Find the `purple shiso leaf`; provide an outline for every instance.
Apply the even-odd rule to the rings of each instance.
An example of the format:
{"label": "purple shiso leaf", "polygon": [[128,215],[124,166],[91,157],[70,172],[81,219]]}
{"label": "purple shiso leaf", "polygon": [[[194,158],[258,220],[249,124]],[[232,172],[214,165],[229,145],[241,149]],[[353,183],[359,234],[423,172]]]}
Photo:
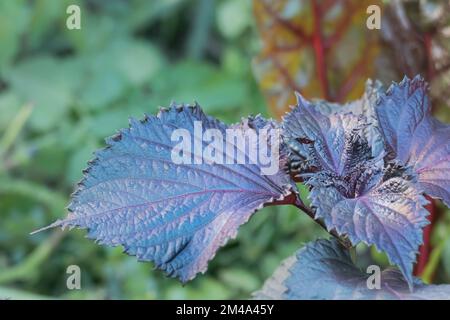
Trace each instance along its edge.
{"label": "purple shiso leaf", "polygon": [[[372,148],[372,153],[373,157],[378,157],[384,155],[384,144],[383,137],[380,132],[377,125],[377,120],[375,110],[375,106],[379,98],[385,91],[381,81],[372,81],[370,78],[366,83],[364,95],[360,99],[344,104],[335,103],[324,100],[315,100],[309,104],[324,115],[341,114],[351,113],[357,116],[364,116],[368,125],[365,126],[365,135],[367,140]],[[304,99],[298,94],[298,102],[304,101]]]}
{"label": "purple shiso leaf", "polygon": [[446,300],[450,299],[450,285],[425,285],[418,278],[413,279],[415,291],[411,292],[402,276],[397,270],[389,268],[382,271],[380,277],[380,289],[369,289],[367,283],[368,278],[371,274],[365,273],[355,266],[351,260],[349,253],[334,238],[332,240],[319,240],[308,244],[286,260],[265,283],[262,289],[254,294],[254,299],[270,299],[279,300],[283,299],[296,300],[329,300],[333,299],[344,300],[415,300],[430,299]]}
{"label": "purple shiso leaf", "polygon": [[[374,157],[374,152],[367,135],[369,124],[365,116],[361,114],[334,112],[327,113],[323,111],[325,103],[321,102],[323,107],[318,107],[317,103],[308,101],[298,94],[298,104],[283,118],[283,136],[290,152],[291,170],[305,180],[316,172],[331,172],[339,176],[346,176],[356,165],[369,161],[382,161],[383,151]],[[330,110],[335,106],[329,106]],[[373,140],[379,140],[380,136]]]}
{"label": "purple shiso leaf", "polygon": [[[363,102],[345,105],[341,111],[337,106],[328,107],[329,112],[324,112],[324,107],[318,108],[316,103],[312,103],[298,96],[298,105],[284,118],[283,125],[285,140],[290,152],[291,170],[311,188],[310,198],[312,207],[316,210],[316,218],[322,219],[329,230],[335,230],[341,235],[346,235],[354,245],[362,241],[375,246],[380,250],[386,252],[392,263],[398,265],[408,282],[412,286],[412,267],[419,247],[422,242],[422,229],[428,222],[426,218],[428,212],[422,207],[427,203],[417,183],[416,174],[403,166],[385,162],[385,151],[380,146],[383,141],[370,105],[376,102],[368,93],[361,101],[366,101],[367,106],[362,107]],[[373,89],[371,96],[377,96],[381,94],[377,89]],[[370,140],[369,128],[373,128],[372,132],[377,136]],[[367,121],[367,116],[373,117],[374,124]],[[347,110],[352,108],[354,113]]]}
{"label": "purple shiso leaf", "polygon": [[393,84],[384,96],[382,95],[376,109],[380,129],[382,130],[390,157],[395,159],[404,165],[411,166],[414,170],[418,177],[419,188],[424,192],[432,197],[441,199],[450,208],[450,125],[442,123],[432,117],[428,98],[426,94],[427,85],[421,77],[416,77],[411,80],[406,78],[398,84]]}
{"label": "purple shiso leaf", "polygon": [[[376,246],[378,250],[385,252],[392,264],[398,265],[408,283],[413,286],[412,271],[418,249],[423,241],[423,227],[429,223],[426,217],[429,212],[422,207],[428,203],[421,192],[416,189],[416,184],[403,175],[395,173],[386,173],[384,169],[374,171],[368,167],[358,178],[357,182],[360,186],[350,194],[345,186],[351,179],[339,182],[340,178],[323,176],[310,181],[313,186],[310,196],[312,201],[311,205],[316,208],[316,217],[324,219],[325,223],[329,229],[334,229],[340,234],[345,234],[354,245],[362,241],[367,244]],[[332,185],[328,184],[330,180],[334,182]]]}
{"label": "purple shiso leaf", "polygon": [[[262,175],[258,164],[175,164],[171,158],[171,151],[178,141],[171,141],[171,135],[174,129],[185,128],[194,136],[194,121],[201,121],[203,129],[217,129],[225,136],[225,131],[229,126],[204,114],[200,107],[181,105],[161,110],[157,116],[147,116],[142,122],[130,118],[130,126],[107,140],[108,147],[97,152],[95,160],[91,161],[84,178],[73,195],[67,219],[56,221],[52,226],[88,228],[88,237],[103,245],[124,247],[126,253],[136,256],[140,261],[153,261],[156,267],[165,271],[167,275],[178,278],[185,283],[197,274],[206,270],[208,261],[212,259],[219,248],[236,235],[238,227],[247,221],[254,212],[266,205],[296,192],[296,187],[284,169],[282,160],[278,173],[271,175]],[[243,127],[252,127],[258,130],[267,125],[273,128],[277,125],[258,116],[244,121]],[[243,153],[248,161],[248,156],[243,149],[236,153]],[[208,144],[199,140],[203,147]]]}

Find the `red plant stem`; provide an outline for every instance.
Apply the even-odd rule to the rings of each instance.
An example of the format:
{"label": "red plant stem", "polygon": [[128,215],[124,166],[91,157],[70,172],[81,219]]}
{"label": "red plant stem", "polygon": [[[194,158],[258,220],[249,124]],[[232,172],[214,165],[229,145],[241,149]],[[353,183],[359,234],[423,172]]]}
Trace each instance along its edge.
{"label": "red plant stem", "polygon": [[321,220],[317,220],[315,216],[315,211],[311,208],[304,204],[302,200],[298,196],[297,194],[293,193],[280,200],[276,200],[271,203],[265,205],[267,206],[290,205],[292,205],[296,207],[311,218],[315,222],[327,232],[338,240],[343,246],[347,248],[351,248],[352,246],[351,242],[346,238],[340,237],[338,233],[333,229],[329,231],[326,226]]}
{"label": "red plant stem", "polygon": [[290,86],[293,90],[301,94],[301,89],[297,85],[293,79],[291,77],[288,70],[278,61],[277,57],[275,57],[271,60],[278,69],[281,75],[285,81],[286,83],[286,85]]}
{"label": "red plant stem", "polygon": [[325,43],[325,47],[330,49],[334,47],[336,43],[338,43],[343,37],[353,21],[352,18],[356,9],[357,9],[356,6],[355,6],[350,3],[343,18],[337,23],[335,31],[331,36],[329,36]]}
{"label": "red plant stem", "polygon": [[300,40],[305,42],[309,41],[309,38],[301,28],[280,17],[270,5],[264,1],[260,1],[266,13],[273,17],[276,21],[278,23],[284,27],[297,36]]}
{"label": "red plant stem", "polygon": [[430,213],[428,217],[430,224],[425,227],[423,231],[423,243],[419,249],[419,257],[417,262],[414,268],[414,275],[419,276],[422,274],[428,262],[429,257],[432,250],[431,241],[430,243],[431,238],[431,234],[436,220],[437,220],[436,207],[434,202],[431,198],[427,196],[427,200],[431,203],[425,207]]}
{"label": "red plant stem", "polygon": [[329,86],[326,70],[326,63],[324,45],[324,41],[321,29],[321,9],[316,0],[311,0],[312,7],[313,13],[314,25],[312,37],[313,46],[315,54],[316,68],[317,76],[319,80],[321,87],[323,98],[330,101]]}
{"label": "red plant stem", "polygon": [[324,223],[320,220],[316,219],[314,210],[307,206],[296,196],[295,201],[293,204],[295,206],[310,217],[312,219],[320,226],[331,235],[337,239],[343,246],[347,248],[351,248],[352,246],[351,242],[346,238],[344,238],[340,237],[338,233],[334,229],[328,230],[328,229]]}
{"label": "red plant stem", "polygon": [[321,12],[327,12],[334,6],[340,3],[343,0],[323,0],[321,4]]}

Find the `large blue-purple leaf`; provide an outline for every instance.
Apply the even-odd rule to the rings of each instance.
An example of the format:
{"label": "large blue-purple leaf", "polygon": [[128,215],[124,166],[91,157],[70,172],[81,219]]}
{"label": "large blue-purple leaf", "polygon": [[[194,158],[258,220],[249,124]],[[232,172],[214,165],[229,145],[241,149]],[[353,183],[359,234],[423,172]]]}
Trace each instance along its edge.
{"label": "large blue-purple leaf", "polygon": [[254,294],[255,299],[323,300],[327,299],[349,300],[353,299],[366,300],[382,299],[386,300],[445,299],[450,299],[450,285],[425,285],[418,278],[413,279],[415,285],[413,293],[409,290],[408,285],[398,271],[390,268],[381,272],[380,279],[380,288],[369,289],[367,284],[370,274],[364,272],[354,265],[348,252],[335,240],[319,240],[305,246],[288,259],[277,269],[272,277],[267,280],[262,289]]}
{"label": "large blue-purple leaf", "polygon": [[398,84],[393,84],[384,96],[382,95],[376,109],[379,125],[383,133],[390,158],[394,158],[401,163],[412,167],[418,176],[418,183],[421,190],[432,197],[442,199],[446,205],[450,207],[450,126],[441,123],[431,116],[429,101],[426,92],[426,84],[422,78],[416,77],[411,80],[406,78]]}
{"label": "large blue-purple leaf", "polygon": [[[148,116],[142,121],[131,119],[129,128],[121,130],[116,136],[107,139],[108,148],[96,152],[96,158],[90,164],[70,203],[68,217],[50,226],[88,228],[88,237],[101,244],[113,246],[122,245],[128,254],[137,256],[138,260],[151,261],[170,276],[177,277],[184,282],[190,280],[198,273],[206,270],[208,261],[212,259],[219,247],[225,244],[228,239],[236,235],[238,227],[247,221],[255,211],[276,200],[281,200],[294,191],[295,186],[282,168],[282,161],[277,173],[272,175],[261,175],[261,166],[249,160],[249,148],[243,150],[237,141],[225,141],[226,131],[230,127],[204,114],[200,107],[183,105],[161,110],[157,116]],[[223,135],[223,141],[216,137],[214,141],[234,148],[233,156],[225,151],[224,163],[195,163],[201,160],[201,153],[213,141],[205,142],[200,136],[207,129],[214,129]],[[185,129],[191,136],[187,139],[194,149],[200,147],[200,152],[187,154],[193,164],[176,164],[172,159],[172,151],[181,140],[172,141],[171,136],[175,129]],[[273,128],[277,125],[259,117],[251,118],[231,128],[252,129],[258,131],[267,127]],[[226,160],[234,161],[237,155],[246,160],[244,164],[227,164]],[[200,135],[194,129],[196,124],[201,124]]]}
{"label": "large blue-purple leaf", "polygon": [[[316,210],[316,218],[322,218],[329,229],[334,229],[340,234],[347,235],[352,243],[356,244],[362,241],[370,245],[374,245],[380,250],[386,252],[391,262],[398,265],[409,284],[412,285],[412,270],[418,249],[422,242],[422,228],[429,222],[426,218],[428,213],[423,207],[427,202],[420,191],[410,177],[399,168],[379,169],[372,169],[368,168],[355,177],[336,178],[325,175],[317,176],[310,182],[313,187],[310,194],[311,204]],[[355,179],[355,189],[349,189]]]}

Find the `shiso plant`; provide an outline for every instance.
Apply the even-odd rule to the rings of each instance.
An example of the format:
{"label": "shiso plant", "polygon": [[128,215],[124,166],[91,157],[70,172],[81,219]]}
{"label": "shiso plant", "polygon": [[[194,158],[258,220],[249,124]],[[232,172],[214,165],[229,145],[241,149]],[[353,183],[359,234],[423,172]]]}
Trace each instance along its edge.
{"label": "shiso plant", "polygon": [[[71,199],[68,217],[46,227],[77,227],[87,229],[87,236],[102,245],[123,246],[126,253],[135,256],[142,261],[151,261],[168,275],[186,282],[207,269],[207,265],[218,249],[237,234],[238,227],[246,222],[257,210],[270,205],[293,205],[312,218],[330,233],[331,239],[323,239],[307,244],[279,267],[261,290],[254,294],[255,299],[450,299],[450,285],[426,285],[412,275],[414,262],[423,238],[423,229],[427,224],[427,197],[439,199],[450,208],[450,126],[432,118],[425,80],[418,76],[413,79],[406,78],[385,90],[380,82],[367,81],[365,93],[361,99],[342,105],[321,100],[309,101],[297,94],[297,103],[280,123],[257,116],[251,116],[234,125],[228,125],[204,114],[199,105],[174,105],[160,111],[157,116],[147,116],[141,121],[130,119],[130,127],[105,140],[108,146],[96,153]],[[274,174],[264,176],[256,163],[207,163],[175,164],[170,155],[177,142],[170,139],[174,129],[183,129],[193,133],[195,121],[201,121],[203,129],[215,129],[224,134],[229,127],[261,132],[269,128],[281,130],[278,158],[279,170]],[[362,242],[386,253],[393,267],[381,271],[381,288],[371,289],[366,286],[367,274],[358,268],[351,257],[352,248]],[[301,200],[297,187],[298,182],[309,188],[310,206]],[[238,149],[240,156],[249,157],[248,149]]]}

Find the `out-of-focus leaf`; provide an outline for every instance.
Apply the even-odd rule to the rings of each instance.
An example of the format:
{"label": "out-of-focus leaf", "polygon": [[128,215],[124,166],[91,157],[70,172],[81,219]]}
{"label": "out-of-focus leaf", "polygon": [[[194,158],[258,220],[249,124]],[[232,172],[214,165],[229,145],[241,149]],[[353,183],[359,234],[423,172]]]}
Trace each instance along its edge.
{"label": "out-of-focus leaf", "polygon": [[67,160],[67,153],[55,142],[42,142],[36,141],[27,146],[29,157],[31,157],[31,161],[26,161],[23,165],[23,172],[28,176],[36,179],[51,180],[49,179],[59,180],[64,171],[64,167]]}
{"label": "out-of-focus leaf", "polygon": [[[179,142],[170,140],[174,129],[186,129],[198,144],[201,138],[194,134],[194,121],[201,121],[203,129],[217,129],[225,136],[228,126],[212,118],[206,116],[198,106],[183,106],[173,106],[168,110],[163,110],[155,117],[147,117],[144,121],[130,120],[130,127],[107,140],[108,147],[96,153],[96,158],[85,172],[85,177],[74,194],[69,209],[69,216],[63,220],[59,220],[50,226],[75,226],[88,229],[88,236],[102,244],[113,246],[123,245],[127,253],[137,256],[139,260],[152,261],[169,275],[187,281],[206,270],[208,261],[215,255],[216,250],[237,233],[237,228],[248,220],[253,213],[268,203],[283,199],[295,191],[295,185],[284,171],[282,161],[277,173],[273,175],[261,175],[261,167],[255,164],[175,164],[171,158],[172,150]],[[246,129],[253,128],[258,131],[263,128],[273,128],[274,124],[257,117],[248,119],[233,128]],[[232,146],[249,161],[250,154],[231,141]],[[198,155],[190,153],[191,161],[198,160]],[[225,154],[228,158],[235,155]],[[201,142],[203,147],[208,144]]]}
{"label": "out-of-focus leaf", "polygon": [[3,131],[8,125],[19,111],[21,106],[21,102],[19,97],[16,94],[9,90],[0,93],[0,114],[2,115],[0,118],[0,131]]}
{"label": "out-of-focus leaf", "polygon": [[375,60],[378,54],[378,33],[366,29],[367,7],[374,4],[382,5],[380,1],[357,0],[339,1],[315,1],[283,0],[274,2],[267,0],[253,0],[254,10],[263,45],[261,52],[255,61],[254,68],[256,76],[273,112],[281,116],[289,105],[295,102],[293,92],[296,91],[309,98],[318,97],[340,102],[360,97],[364,90],[364,80],[374,75]]}
{"label": "out-of-focus leaf", "polygon": [[68,15],[65,14],[68,6],[72,4],[80,5],[81,0],[63,0],[56,2],[49,0],[36,0],[29,3],[30,21],[27,29],[26,36],[28,41],[27,45],[31,48],[35,49],[39,49],[43,42],[46,43],[50,43],[53,39],[55,28],[62,29],[65,25],[66,19]]}
{"label": "out-of-focus leaf", "polygon": [[130,115],[131,111],[125,108],[116,110],[111,110],[107,112],[100,113],[91,118],[88,119],[87,122],[89,133],[93,134],[96,138],[100,139],[106,136],[109,136],[113,134],[117,131],[117,128],[121,128],[127,126],[127,120]]}
{"label": "out-of-focus leaf", "polygon": [[432,117],[428,98],[426,92],[426,83],[422,78],[417,77],[412,80],[406,78],[398,84],[393,84],[385,95],[381,96],[380,102],[376,109],[380,128],[383,132],[388,150],[392,157],[404,164],[410,166],[418,176],[418,182],[420,190],[433,197],[441,199],[450,208],[450,125],[442,123]]}
{"label": "out-of-focus leaf", "polygon": [[115,61],[117,64],[117,68],[124,74],[126,78],[132,85],[137,86],[142,85],[146,81],[156,76],[164,67],[165,62],[157,48],[145,42],[135,41],[130,41],[126,42],[120,42],[116,43],[117,49],[117,58]]}
{"label": "out-of-focus leaf", "polygon": [[[69,3],[73,3],[78,4],[90,14],[89,17],[94,23],[99,16],[105,16],[110,17],[120,22],[120,25],[116,26],[117,30],[121,32],[125,36],[138,32],[150,24],[157,23],[161,21],[165,22],[171,18],[171,14],[185,12],[180,10],[180,6],[187,0],[178,0],[150,1],[144,0],[116,1],[104,2],[96,0],[69,0]],[[91,12],[89,9],[93,9]]]}
{"label": "out-of-focus leaf", "polygon": [[85,145],[79,147],[71,156],[67,164],[66,172],[65,177],[68,185],[72,185],[77,182],[81,180],[82,176],[82,170],[86,167],[87,159],[91,158],[94,150],[97,148],[96,144],[88,141],[83,144]]}
{"label": "out-of-focus leaf", "polygon": [[202,299],[200,298],[209,299],[214,299],[225,300],[230,298],[230,292],[228,288],[223,283],[216,280],[212,278],[206,278],[201,280],[198,287],[192,290],[192,292],[188,295],[194,299]]}
{"label": "out-of-focus leaf", "polygon": [[5,67],[9,65],[19,50],[21,35],[26,28],[28,24],[30,16],[25,4],[26,0],[20,0],[16,1],[0,1],[0,43],[2,48],[0,51],[0,75]]}
{"label": "out-of-focus leaf", "polygon": [[242,269],[235,268],[231,268],[220,273],[220,278],[222,282],[226,284],[228,287],[242,290],[245,292],[251,292],[257,289],[259,285],[258,281],[255,274],[249,271]]}
{"label": "out-of-focus leaf", "polygon": [[33,104],[34,110],[30,119],[30,124],[34,130],[44,131],[55,126],[66,114],[73,99],[73,89],[77,86],[77,73],[71,74],[72,67],[69,61],[58,59],[48,56],[38,56],[27,60],[9,69],[5,73],[6,80],[11,86],[11,90],[26,101],[22,102]]}
{"label": "out-of-focus leaf", "polygon": [[79,101],[82,107],[93,110],[104,108],[109,106],[120,98],[123,98],[128,89],[132,88],[140,88],[149,81],[160,76],[159,71],[164,68],[166,62],[157,48],[147,43],[135,40],[119,38],[113,41],[106,46],[102,52],[93,54],[87,54],[82,57],[85,79],[82,87],[80,91]]}
{"label": "out-of-focus leaf", "polygon": [[[216,113],[231,108],[242,109],[249,92],[249,84],[243,81],[243,78],[234,76],[227,73],[210,64],[199,63],[194,61],[186,60],[168,68],[165,72],[151,81],[152,87],[161,99],[161,104],[171,100],[182,103],[190,103],[192,99],[192,92],[195,92],[197,101],[202,101],[205,105],[205,111],[209,113]],[[189,76],[189,81],[181,81],[179,80]]]}
{"label": "out-of-focus leaf", "polygon": [[111,69],[105,69],[101,72],[95,73],[82,91],[79,98],[81,105],[89,109],[98,109],[103,108],[114,102],[121,97],[125,89],[126,83],[122,75],[116,71]]}
{"label": "out-of-focus leaf", "polygon": [[272,299],[311,300],[338,299],[347,300],[354,299],[367,300],[384,299],[395,300],[440,299],[445,300],[450,299],[450,285],[425,285],[419,279],[414,278],[415,288],[413,292],[409,291],[408,285],[396,269],[385,269],[381,274],[381,289],[369,289],[367,284],[371,274],[364,273],[353,264],[349,253],[335,240],[319,240],[313,243],[308,244],[294,255],[286,260],[275,272],[273,277],[268,279],[262,289],[254,294],[254,299]]}
{"label": "out-of-focus leaf", "polygon": [[53,297],[36,294],[35,294],[25,291],[4,287],[0,287],[0,296],[5,299],[18,300],[49,300]]}
{"label": "out-of-focus leaf", "polygon": [[218,6],[217,11],[217,20],[218,28],[223,35],[230,38],[234,38],[240,35],[249,25],[251,21],[251,0],[232,0],[223,2]]}
{"label": "out-of-focus leaf", "polygon": [[66,28],[63,28],[65,40],[69,41],[76,51],[80,53],[98,53],[108,46],[108,43],[112,42],[117,38],[118,34],[122,34],[124,26],[123,24],[117,22],[112,15],[99,14],[95,15],[90,12],[86,7],[86,3],[84,1],[79,5],[82,13],[82,26],[81,30],[70,30]]}

